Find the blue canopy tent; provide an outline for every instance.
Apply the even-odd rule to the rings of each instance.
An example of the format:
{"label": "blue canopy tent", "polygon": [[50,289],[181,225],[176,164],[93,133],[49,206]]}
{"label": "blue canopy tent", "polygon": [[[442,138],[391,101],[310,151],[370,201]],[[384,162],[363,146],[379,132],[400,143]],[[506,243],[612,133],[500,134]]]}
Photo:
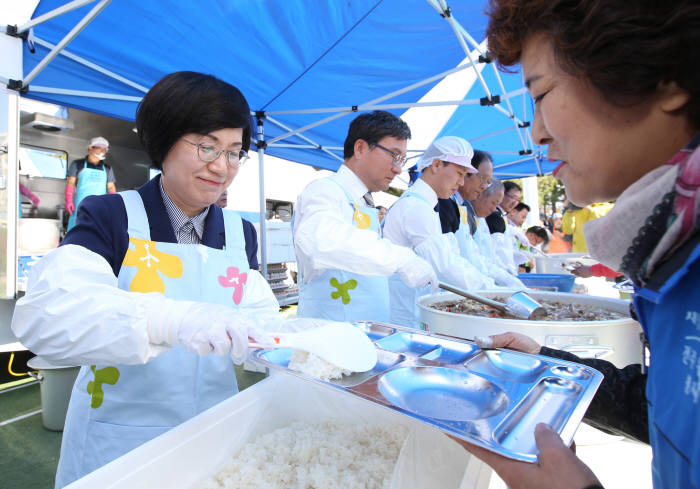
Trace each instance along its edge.
{"label": "blue canopy tent", "polygon": [[[448,5],[447,0],[354,0],[350,2],[307,0],[204,0],[193,2],[182,0],[73,0],[40,0],[30,22],[9,29],[7,33],[24,37],[22,80],[1,80],[31,98],[131,121],[141,96],[165,74],[180,70],[208,72],[239,87],[248,99],[259,129],[252,146],[258,149],[261,165],[263,153],[333,171],[342,163],[342,146],[353,112],[380,108],[401,115],[447,75],[463,69],[476,70],[478,79],[463,100],[449,102],[459,107],[440,133],[468,138],[477,146],[491,151],[496,158],[496,176],[541,175],[551,170],[551,164],[543,164],[541,150],[533,146],[527,125],[531,118],[530,103],[515,104],[524,97],[520,75],[499,75],[479,46],[486,28],[485,0],[463,0]],[[261,188],[261,210],[265,207]]]}

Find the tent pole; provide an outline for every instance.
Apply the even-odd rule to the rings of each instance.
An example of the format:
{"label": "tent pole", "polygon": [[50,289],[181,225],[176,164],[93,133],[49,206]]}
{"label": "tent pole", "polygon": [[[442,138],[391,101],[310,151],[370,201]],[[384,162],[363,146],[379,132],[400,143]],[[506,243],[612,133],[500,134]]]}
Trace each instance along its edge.
{"label": "tent pole", "polygon": [[106,99],[139,102],[144,98],[140,96],[132,96],[115,94],[111,94],[99,92],[90,92],[86,91],[65,89],[32,85],[29,88],[29,92],[38,93],[50,93],[64,95],[73,95],[82,97]]}
{"label": "tent pole", "polygon": [[35,26],[81,7],[89,3],[95,2],[97,0],[76,0],[44,14],[18,27],[17,33],[20,34]]}
{"label": "tent pole", "polygon": [[55,48],[51,50],[41,62],[39,62],[23,81],[22,86],[23,88],[27,87],[32,80],[55,58],[61,50],[81,32],[112,0],[101,0],[56,46]]}
{"label": "tent pole", "polygon": [[[317,149],[320,149],[326,153],[342,162],[343,162],[343,159],[339,157],[335,154],[330,151],[331,148],[325,148],[320,145],[315,143],[314,141],[307,137],[299,133],[298,137],[307,142]],[[276,120],[268,116],[268,119],[273,123],[287,131],[291,131],[291,128]]]}
{"label": "tent pole", "polygon": [[268,279],[267,270],[267,251],[266,247],[267,243],[266,228],[266,206],[264,186],[264,157],[265,147],[263,122],[264,116],[256,114],[257,126],[257,141],[259,168],[259,197],[260,219],[260,239],[261,253],[260,272],[266,281]]}
{"label": "tent pole", "polygon": [[[63,50],[59,54],[78,63],[91,69],[123,83],[144,93],[145,93],[149,90],[145,87],[129,80],[115,73],[72,53],[68,52],[67,50]],[[55,48],[55,45],[37,37],[33,37],[34,43],[45,47],[50,50]]]}

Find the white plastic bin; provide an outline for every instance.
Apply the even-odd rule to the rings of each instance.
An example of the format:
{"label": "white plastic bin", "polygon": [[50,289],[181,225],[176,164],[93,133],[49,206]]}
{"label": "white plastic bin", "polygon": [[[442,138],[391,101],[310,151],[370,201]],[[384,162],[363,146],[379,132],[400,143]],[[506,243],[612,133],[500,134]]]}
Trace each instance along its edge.
{"label": "white plastic bin", "polygon": [[69,366],[57,366],[40,357],[33,357],[27,363],[28,367],[39,372],[37,374],[30,372],[28,373],[39,381],[42,407],[42,421],[45,428],[54,431],[63,431],[67,410],[72,388],[79,371],[79,367]]}
{"label": "white plastic bin", "polygon": [[261,435],[289,425],[296,421],[315,422],[326,419],[333,419],[343,422],[375,424],[399,424],[407,427],[410,433],[402,449],[395,467],[392,489],[448,489],[469,488],[484,489],[488,487],[492,473],[490,468],[466,452],[463,448],[436,429],[377,405],[332,388],[327,388],[282,373],[275,373],[262,381],[69,485],[66,489],[135,489],[161,487],[171,489],[189,489],[207,477],[217,473],[227,460],[245,444]]}

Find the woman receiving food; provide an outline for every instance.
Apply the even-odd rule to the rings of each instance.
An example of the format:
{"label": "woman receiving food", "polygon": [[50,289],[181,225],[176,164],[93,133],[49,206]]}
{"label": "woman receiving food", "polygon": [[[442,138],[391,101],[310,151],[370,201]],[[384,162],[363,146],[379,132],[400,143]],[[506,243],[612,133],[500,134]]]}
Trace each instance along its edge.
{"label": "woman receiving food", "polygon": [[[521,63],[525,81],[536,107],[531,133],[536,144],[548,145],[548,159],[560,161],[553,174],[564,183],[568,198],[578,206],[617,199],[615,207],[605,216],[584,226],[590,254],[605,265],[630,277],[636,285],[634,306],[649,343],[651,358],[647,376],[636,365],[620,370],[602,361],[598,364],[606,378],[590,408],[609,413],[609,427],[621,426],[626,420],[639,423],[648,414],[648,435],[653,451],[652,473],[654,488],[700,487],[700,178],[700,49],[700,4],[694,0],[667,2],[612,2],[553,0],[492,0],[490,7],[490,23],[487,33],[490,52],[503,67]],[[473,446],[467,448],[490,464],[505,480],[509,487],[566,488],[579,489],[600,485],[595,476],[545,424],[534,430],[540,453],[537,465],[513,462]],[[493,338],[493,345],[538,353],[540,346],[511,333]],[[646,387],[646,397],[635,394]]]}
{"label": "woman receiving food", "polygon": [[[279,330],[283,324],[273,292],[256,269],[257,240],[252,225],[231,212],[224,213],[214,204],[236,175],[250,145],[250,109],[239,89],[210,75],[180,71],[162,78],[145,96],[138,109],[136,123],[139,137],[154,166],[163,172],[136,191],[87,197],[79,207],[76,224],[57,250],[49,254],[33,268],[26,295],[17,302],[12,329],[28,349],[55,363],[82,366],[71,394],[55,487],[66,485],[238,392],[232,359],[239,363],[245,358],[249,337],[266,342],[265,330]],[[303,327],[313,319],[299,319],[295,328]]]}

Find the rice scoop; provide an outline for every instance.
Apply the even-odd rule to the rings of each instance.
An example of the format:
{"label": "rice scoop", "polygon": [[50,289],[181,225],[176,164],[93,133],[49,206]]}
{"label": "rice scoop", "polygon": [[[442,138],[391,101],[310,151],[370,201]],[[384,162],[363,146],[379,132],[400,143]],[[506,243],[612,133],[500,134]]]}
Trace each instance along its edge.
{"label": "rice scoop", "polygon": [[376,347],[362,330],[348,323],[334,323],[295,333],[279,333],[274,335],[276,345],[260,345],[266,348],[289,348],[311,354],[339,369],[351,372],[363,372],[371,370],[376,365],[377,359]]}

